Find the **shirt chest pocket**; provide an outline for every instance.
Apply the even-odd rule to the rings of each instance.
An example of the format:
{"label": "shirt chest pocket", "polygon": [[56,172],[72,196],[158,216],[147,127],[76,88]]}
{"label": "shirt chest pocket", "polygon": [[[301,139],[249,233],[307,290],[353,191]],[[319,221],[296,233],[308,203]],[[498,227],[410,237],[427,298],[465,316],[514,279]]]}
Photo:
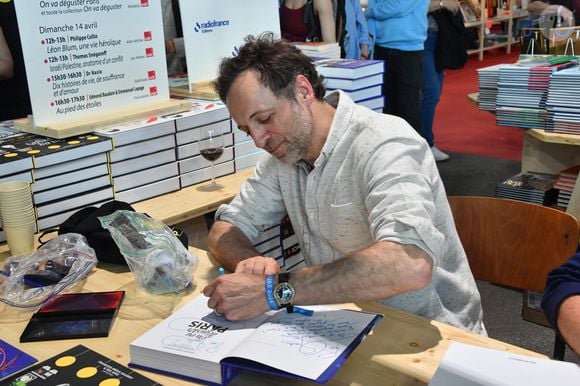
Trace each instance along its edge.
{"label": "shirt chest pocket", "polygon": [[354,202],[349,202],[338,204],[328,204],[324,211],[324,221],[322,221],[320,229],[322,237],[328,241],[334,248],[344,254],[360,249],[369,245],[372,241],[368,222],[366,209],[362,204],[358,204]]}

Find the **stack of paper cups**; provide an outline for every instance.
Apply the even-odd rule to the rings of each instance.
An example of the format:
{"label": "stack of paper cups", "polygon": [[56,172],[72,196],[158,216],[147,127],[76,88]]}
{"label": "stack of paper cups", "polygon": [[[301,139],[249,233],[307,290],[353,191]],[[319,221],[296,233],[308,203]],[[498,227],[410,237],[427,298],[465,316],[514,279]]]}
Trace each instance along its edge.
{"label": "stack of paper cups", "polygon": [[9,181],[11,182],[0,183],[0,220],[11,254],[16,255],[31,254],[34,250],[34,234],[36,229],[36,225],[30,185],[28,182],[20,181]]}

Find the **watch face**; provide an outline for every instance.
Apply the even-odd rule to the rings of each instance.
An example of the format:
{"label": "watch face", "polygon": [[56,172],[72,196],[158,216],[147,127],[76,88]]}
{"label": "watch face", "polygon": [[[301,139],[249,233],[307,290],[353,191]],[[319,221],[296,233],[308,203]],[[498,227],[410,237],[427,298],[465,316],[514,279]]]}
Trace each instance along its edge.
{"label": "watch face", "polygon": [[287,304],[292,302],[294,295],[294,288],[289,284],[285,282],[278,284],[276,288],[275,289],[275,295],[277,299],[281,305]]}

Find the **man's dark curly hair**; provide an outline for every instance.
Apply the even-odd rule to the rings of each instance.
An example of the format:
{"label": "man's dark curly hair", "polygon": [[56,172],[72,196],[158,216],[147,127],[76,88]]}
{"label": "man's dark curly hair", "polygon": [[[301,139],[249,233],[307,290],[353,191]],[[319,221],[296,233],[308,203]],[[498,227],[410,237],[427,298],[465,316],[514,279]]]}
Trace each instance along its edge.
{"label": "man's dark curly hair", "polygon": [[295,100],[294,87],[296,76],[302,74],[309,80],[313,87],[316,99],[322,100],[325,93],[322,76],[318,74],[311,60],[292,44],[287,41],[276,39],[273,33],[267,32],[257,37],[250,35],[245,38],[245,42],[240,48],[237,56],[223,59],[220,64],[218,78],[213,82],[213,86],[222,101],[225,101],[232,84],[240,74],[248,70],[256,71],[259,75],[261,83],[272,91],[275,96]]}

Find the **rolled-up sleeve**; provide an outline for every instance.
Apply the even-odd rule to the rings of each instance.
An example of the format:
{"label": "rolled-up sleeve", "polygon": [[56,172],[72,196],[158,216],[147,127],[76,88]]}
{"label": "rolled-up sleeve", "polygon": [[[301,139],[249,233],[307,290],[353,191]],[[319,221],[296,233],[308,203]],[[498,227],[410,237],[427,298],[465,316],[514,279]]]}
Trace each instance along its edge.
{"label": "rolled-up sleeve", "polygon": [[434,162],[425,158],[425,150],[421,148],[427,145],[420,142],[401,139],[401,141],[391,141],[387,144],[376,148],[375,153],[365,165],[363,174],[368,192],[365,204],[369,213],[369,222],[371,231],[376,241],[392,241],[404,244],[413,244],[422,249],[432,257],[434,267],[439,265],[441,256],[445,253],[445,237],[436,224],[439,219],[437,215],[438,205],[433,189],[435,184],[431,181],[436,172],[432,170]]}

